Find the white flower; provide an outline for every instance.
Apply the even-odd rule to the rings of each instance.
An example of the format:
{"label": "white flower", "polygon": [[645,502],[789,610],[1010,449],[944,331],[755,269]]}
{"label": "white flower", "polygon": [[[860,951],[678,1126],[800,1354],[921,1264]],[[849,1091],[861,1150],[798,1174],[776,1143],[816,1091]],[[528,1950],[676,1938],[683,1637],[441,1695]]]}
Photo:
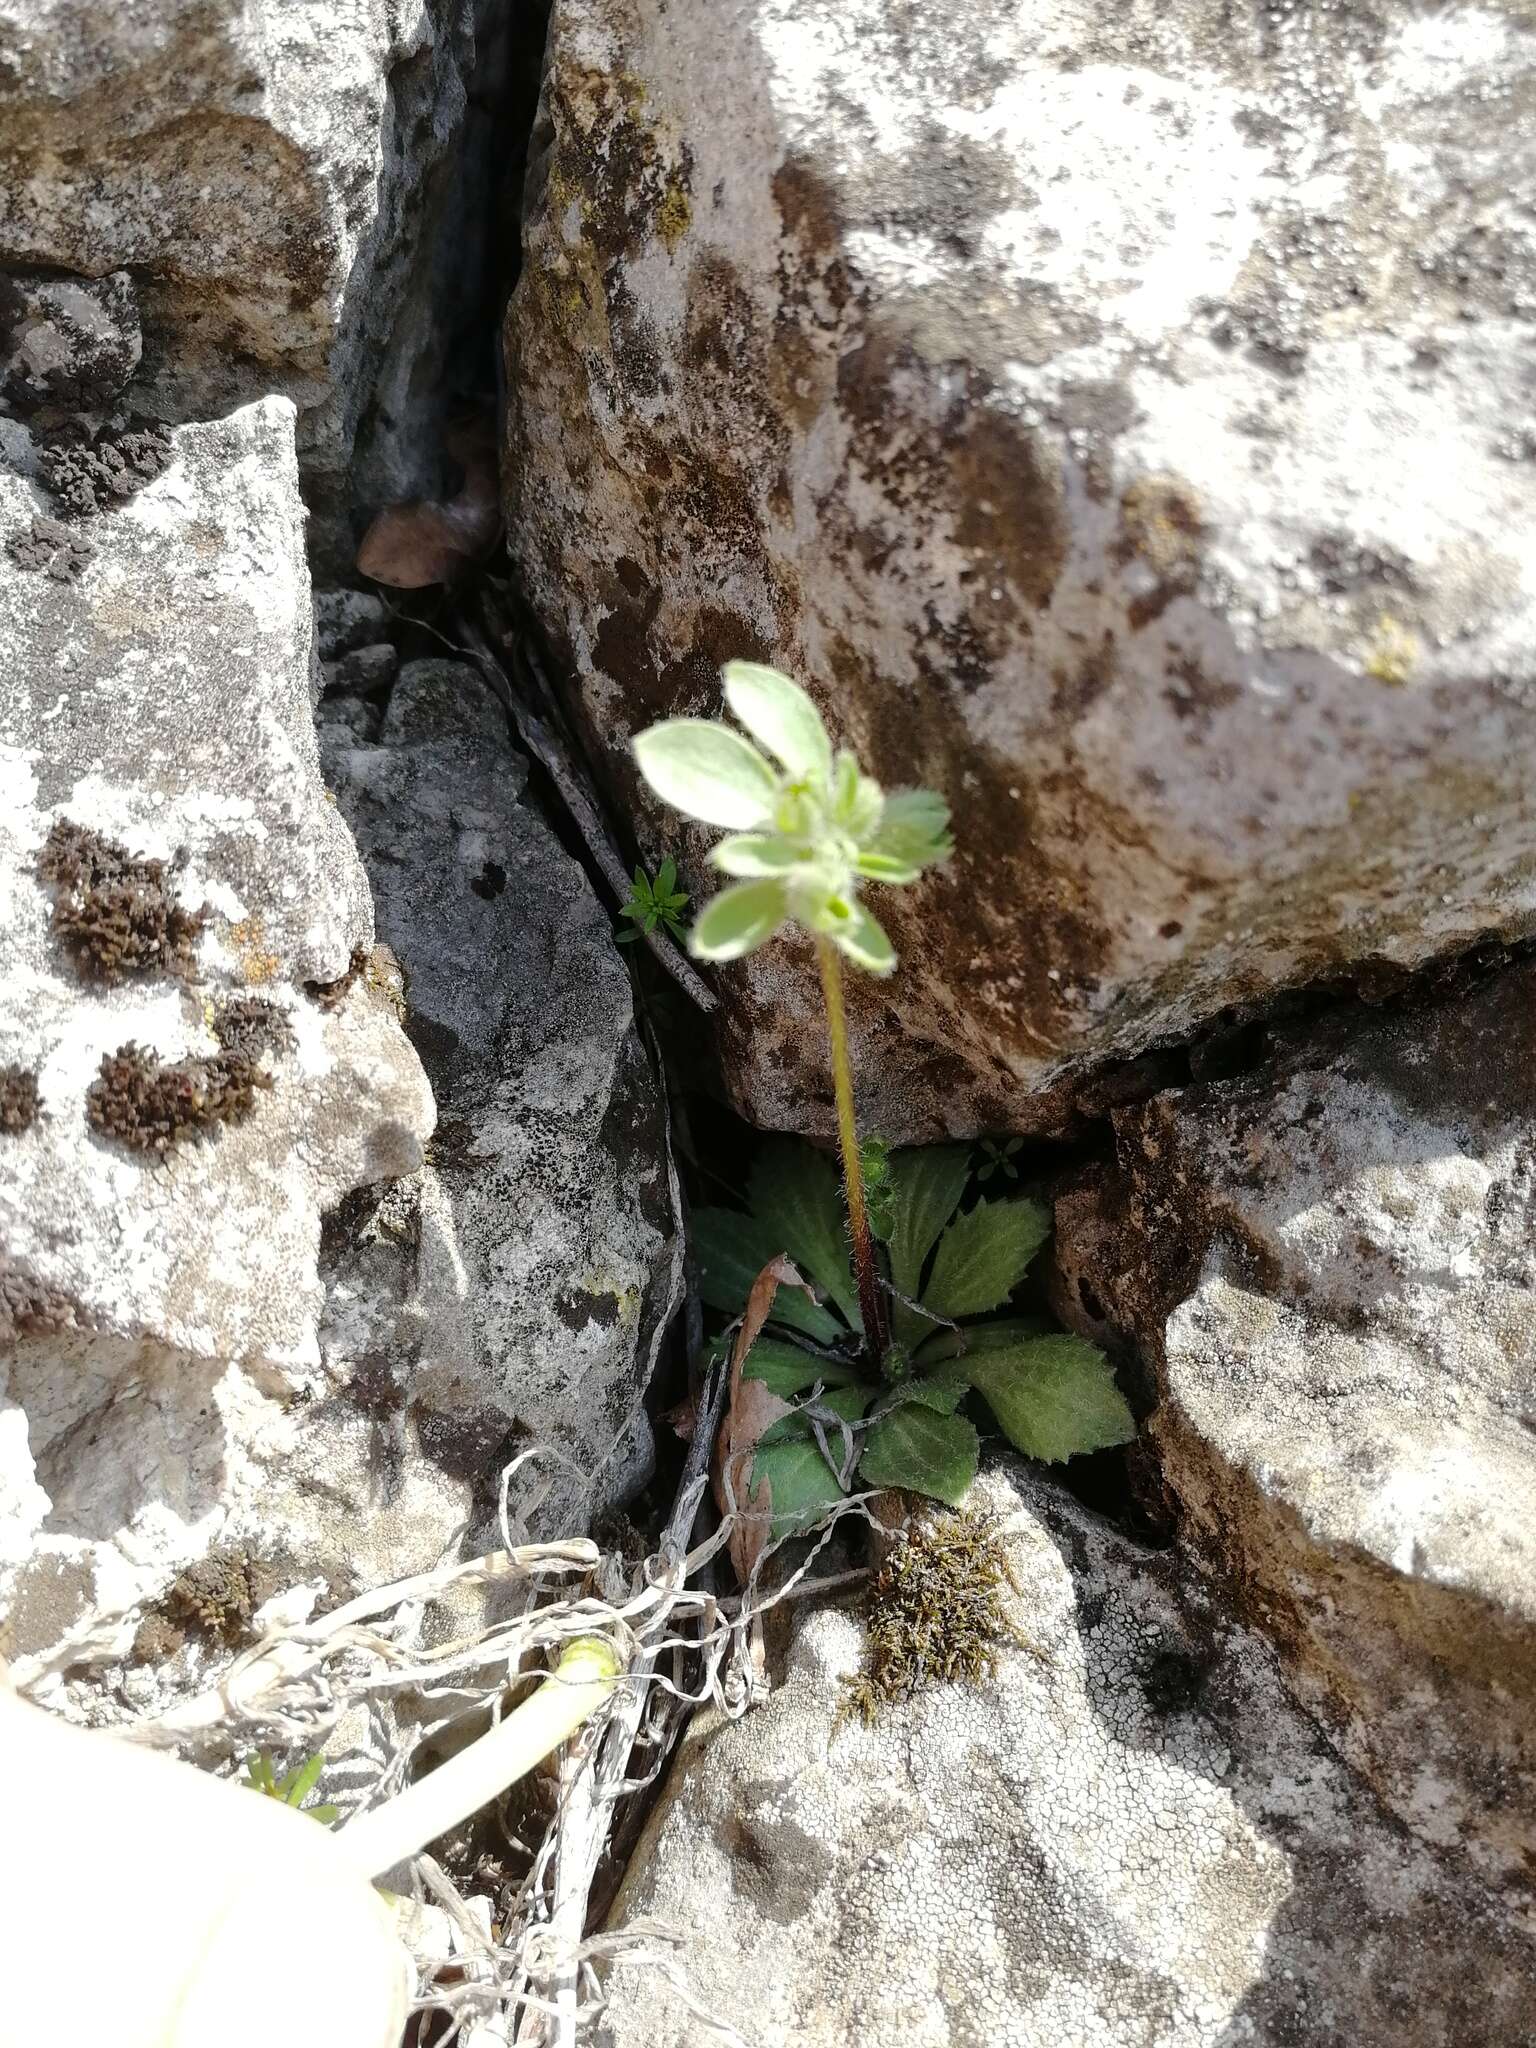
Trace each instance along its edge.
{"label": "white flower", "polygon": [[925,789],[884,793],[847,750],[834,751],[815,704],[799,686],[774,668],[734,661],[722,670],[727,704],[752,741],[724,723],[693,719],[667,720],[638,735],[633,746],[642,774],[657,795],[695,819],[731,830],[710,854],[714,864],[737,881],[706,904],[689,938],[695,956],[720,961],[743,957],[791,922],[830,939],[855,963],[878,976],[891,972],[897,960],[885,931],[857,899],[862,880],[908,885],[952,851],[945,801]]}

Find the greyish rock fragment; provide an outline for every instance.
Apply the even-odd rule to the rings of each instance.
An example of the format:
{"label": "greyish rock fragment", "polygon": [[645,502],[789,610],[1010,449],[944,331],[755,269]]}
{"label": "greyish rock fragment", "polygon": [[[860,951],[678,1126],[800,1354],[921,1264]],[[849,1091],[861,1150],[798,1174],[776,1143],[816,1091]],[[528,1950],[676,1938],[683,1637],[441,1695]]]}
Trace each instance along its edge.
{"label": "greyish rock fragment", "polygon": [[0,257],[10,264],[78,274],[61,292],[99,293],[106,275],[130,269],[137,283],[146,346],[137,388],[145,411],[173,420],[213,416],[274,390],[298,403],[300,457],[320,547],[340,566],[351,562],[350,510],[439,487],[439,428],[462,368],[455,356],[485,285],[485,242],[473,222],[491,214],[506,141],[491,108],[508,86],[510,28],[489,0],[437,0],[406,10],[380,0],[287,0],[255,9],[242,0],[0,0]]}
{"label": "greyish rock fragment", "polygon": [[[418,1168],[434,1111],[424,1074],[368,964],[374,936],[367,885],[351,839],[322,787],[309,703],[311,610],[290,403],[272,398],[211,424],[177,430],[169,466],[128,502],[91,518],[94,557],[71,585],[0,565],[0,1065],[36,1076],[37,1112],[0,1150],[0,1300],[6,1324],[5,1491],[27,1508],[22,1537],[0,1559],[0,1600],[18,1680],[43,1688],[124,1655],[146,1607],[216,1543],[257,1538],[282,1494],[261,1459],[297,1428],[319,1367],[321,1217],[354,1188]],[[26,430],[0,421],[0,532],[21,526],[45,504]],[[305,1538],[289,1553],[296,1570],[343,1568],[388,1541],[327,1518],[313,1499]]]}
{"label": "greyish rock fragment", "polygon": [[1279,1647],[1292,1681],[1340,1749],[1416,1836],[1529,1896],[1536,1872],[1536,1204],[1536,967],[1524,963],[1448,1002],[1290,1032],[1253,1073],[1162,1094],[1115,1115],[1116,1164],[1089,1172],[1056,1206],[1061,1308],[1095,1337],[1130,1336],[1151,1369],[1159,1402],[1148,1426],[1183,1535]]}
{"label": "greyish rock fragment", "polygon": [[[612,1924],[658,1920],[680,1932],[677,1956],[697,2000],[761,2048],[1260,2048],[1346,2041],[1360,2048],[1498,2048],[1523,2026],[1536,1949],[1517,1904],[1396,1828],[1288,1700],[1266,1643],[1215,1608],[1173,1553],[1138,1549],[1036,1473],[1006,1465],[982,1476],[973,1505],[996,1518],[1015,1588],[1007,1605],[1023,1639],[981,1688],[937,1687],[891,1707],[870,1727],[838,1715],[863,1648],[857,1619],[835,1608],[796,1618],[773,1696],[739,1721],[696,1720],[628,1872]],[[702,2048],[710,2039],[658,1972],[615,1968],[598,2037],[604,2048]]]}
{"label": "greyish rock fragment", "polygon": [[559,1454],[527,1470],[511,1501],[551,1536],[585,1529],[594,1511],[630,1496],[650,1469],[651,1435],[643,1404],[661,1327],[677,1302],[679,1253],[658,1085],[636,1029],[628,976],[592,887],[525,794],[527,763],[509,747],[505,715],[469,665],[429,658],[402,667],[376,746],[359,742],[354,722],[322,706],[326,769],[373,878],[378,926],[402,965],[405,1022],[432,1079],[440,1121],[408,1215],[361,1216],[350,1240],[338,1231],[324,1344],[330,1371],[364,1377],[379,1390],[379,1430],[437,1460],[464,1491],[464,1514],[484,1518],[503,1464],[535,1440]]}
{"label": "greyish rock fragment", "polygon": [[[1520,196],[1536,182],[1536,25],[1523,5],[1253,6],[1084,0],[716,0],[709,8],[556,0],[522,276],[510,310],[506,493],[510,546],[542,623],[572,667],[589,742],[655,856],[680,849],[699,888],[702,845],[639,788],[627,740],[657,716],[716,712],[723,659],[766,658],[807,679],[837,729],[884,782],[933,784],[955,807],[958,853],[950,873],[883,901],[903,965],[899,1001],[867,981],[853,990],[867,1116],[889,1139],[1059,1125],[1085,1076],[1295,985],[1424,959],[1536,920],[1536,469],[1529,457],[1536,245]],[[776,946],[721,979],[723,1056],[740,1102],[760,1125],[832,1129],[811,956]]]}

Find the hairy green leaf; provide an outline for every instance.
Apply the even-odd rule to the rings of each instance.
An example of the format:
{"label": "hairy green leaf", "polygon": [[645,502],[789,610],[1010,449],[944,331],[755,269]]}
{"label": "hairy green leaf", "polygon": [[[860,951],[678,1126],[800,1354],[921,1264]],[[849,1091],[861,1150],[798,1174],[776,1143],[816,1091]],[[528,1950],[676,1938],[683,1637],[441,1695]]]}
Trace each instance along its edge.
{"label": "hairy green leaf", "polygon": [[859,1467],[859,1478],[870,1487],[899,1487],[942,1500],[952,1506],[959,1506],[976,1474],[980,1443],[974,1426],[962,1416],[939,1412],[908,1400],[872,1424]]}
{"label": "hairy green leaf", "polygon": [[888,1390],[875,1413],[883,1415],[906,1403],[913,1403],[944,1414],[953,1413],[969,1389],[969,1379],[954,1364],[948,1364],[932,1375],[914,1374]]}
{"label": "hairy green leaf", "polygon": [[[699,1266],[701,1295],[706,1304],[735,1317],[743,1312],[752,1283],[765,1266],[786,1247],[772,1241],[757,1219],[724,1208],[703,1207],[692,1212],[694,1247]],[[813,1304],[796,1289],[781,1286],[774,1302],[770,1320],[798,1330],[820,1343],[831,1344],[848,1335],[844,1324],[826,1308]]]}
{"label": "hairy green leaf", "polygon": [[892,1282],[902,1295],[918,1297],[924,1261],[962,1198],[969,1172],[970,1150],[964,1145],[901,1149],[890,1157],[893,1222],[889,1241]]}
{"label": "hairy green leaf", "polygon": [[[759,1439],[760,1447],[793,1440],[801,1436],[815,1437],[806,1410],[809,1406],[828,1411],[850,1423],[861,1419],[874,1392],[869,1386],[855,1383],[826,1391],[791,1414],[772,1423]],[[840,1440],[836,1424],[824,1422],[823,1426],[834,1445]]]}
{"label": "hairy green leaf", "polygon": [[1135,1422],[1102,1351],[1079,1336],[1061,1333],[979,1351],[962,1361],[971,1384],[984,1396],[1005,1436],[1025,1454],[1051,1463],[1130,1441],[1135,1436]]}
{"label": "hairy green leaf", "polygon": [[774,1444],[759,1443],[752,1469],[752,1490],[766,1483],[771,1490],[772,1534],[775,1539],[805,1532],[844,1496],[844,1489],[808,1431]]}
{"label": "hairy green leaf", "polygon": [[863,1328],[852,1271],[839,1174],[830,1159],[807,1144],[779,1138],[762,1145],[749,1177],[748,1196],[754,1216],[766,1234],[836,1303],[853,1330]]}
{"label": "hairy green leaf", "polygon": [[770,817],[779,780],[771,766],[746,738],[720,723],[690,719],[664,721],[637,735],[632,746],[643,776],[654,791],[675,808],[706,823],[734,830],[750,829]]}
{"label": "hairy green leaf", "polygon": [[963,1361],[970,1353],[1015,1345],[1021,1340],[1048,1333],[1055,1327],[1042,1317],[1011,1317],[992,1322],[970,1323],[961,1328],[940,1328],[919,1346],[914,1355],[914,1363],[920,1371],[930,1371],[947,1361]]}
{"label": "hairy green leaf", "polygon": [[819,1381],[826,1387],[843,1387],[855,1383],[857,1376],[853,1367],[809,1352],[788,1340],[760,1337],[752,1347],[743,1368],[742,1378],[761,1382],[780,1399],[788,1400],[807,1390]]}
{"label": "hairy green leaf", "polygon": [[952,1318],[981,1314],[1004,1303],[1021,1279],[1050,1230],[1050,1213],[1043,1204],[1021,1197],[978,1203],[974,1209],[955,1218],[939,1242],[928,1284],[922,1296],[923,1305],[940,1315]]}

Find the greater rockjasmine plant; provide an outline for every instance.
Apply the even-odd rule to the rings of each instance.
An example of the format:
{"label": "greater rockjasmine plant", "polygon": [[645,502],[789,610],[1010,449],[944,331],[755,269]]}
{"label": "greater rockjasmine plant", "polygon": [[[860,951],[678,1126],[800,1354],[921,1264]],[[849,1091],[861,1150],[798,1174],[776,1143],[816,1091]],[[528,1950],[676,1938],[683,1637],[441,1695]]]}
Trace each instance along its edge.
{"label": "greater rockjasmine plant", "polygon": [[744,732],[713,719],[669,719],[638,735],[633,746],[642,774],[655,793],[691,818],[727,831],[709,858],[731,881],[700,912],[688,938],[694,956],[713,963],[740,959],[792,925],[812,936],[824,999],[842,1171],[842,1203],[830,1165],[811,1146],[768,1146],[751,1176],[752,1215],[720,1208],[695,1213],[703,1290],[709,1304],[740,1316],[754,1278],[774,1257],[786,1253],[825,1294],[819,1304],[784,1286],[744,1371],[796,1408],[761,1437],[752,1484],[770,1486],[775,1531],[805,1525],[860,1478],[959,1501],[977,1469],[978,1433],[958,1407],[971,1392],[981,1393],[1005,1434],[1031,1454],[1054,1459],[1128,1440],[1134,1424],[1096,1348],[1037,1323],[972,1321],[1004,1308],[1050,1228],[1048,1211],[1025,1197],[966,1204],[972,1181],[968,1146],[890,1152],[878,1141],[858,1142],[841,963],[883,978],[898,964],[892,942],[860,896],[867,883],[910,886],[952,852],[947,803],[928,789],[882,790],[847,749],[835,749],[808,693],[775,668],[735,661],[723,669],[724,700]]}

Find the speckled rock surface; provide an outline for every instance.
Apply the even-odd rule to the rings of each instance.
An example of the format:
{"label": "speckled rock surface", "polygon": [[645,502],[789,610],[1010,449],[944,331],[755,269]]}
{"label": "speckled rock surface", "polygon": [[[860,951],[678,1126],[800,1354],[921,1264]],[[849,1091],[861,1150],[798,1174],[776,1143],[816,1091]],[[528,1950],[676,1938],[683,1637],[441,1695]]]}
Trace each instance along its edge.
{"label": "speckled rock surface", "polygon": [[474,219],[494,209],[488,109],[471,106],[471,86],[490,96],[506,87],[505,11],[476,0],[434,0],[414,9],[374,0],[142,0],[128,8],[107,0],[0,0],[0,264],[52,266],[90,278],[129,266],[139,284],[147,342],[140,394],[147,410],[175,419],[209,416],[274,389],[298,402],[305,487],[339,553],[350,499],[367,504],[437,486],[435,427],[452,394],[451,352],[482,280],[481,243]]}
{"label": "speckled rock surface", "polygon": [[1116,1116],[1117,1162],[1057,1202],[1063,1311],[1096,1334],[1130,1333],[1153,1370],[1161,1400],[1150,1425],[1165,1481],[1181,1507],[1185,1540],[1234,1583],[1239,1602],[1281,1649],[1294,1685],[1395,1812],[1424,1841],[1465,1854],[1530,1898],[1536,1875],[1536,1309],[1536,968],[1524,964],[1441,1006],[1291,1034],[1254,1074],[1162,1095]]}
{"label": "speckled rock surface", "polygon": [[[593,750],[642,821],[647,850],[698,848],[636,788],[626,737],[661,713],[714,713],[722,658],[768,658],[809,679],[836,724],[886,782],[929,781],[953,801],[961,852],[950,874],[887,905],[904,966],[899,1006],[864,985],[857,1019],[869,1116],[891,1138],[1053,1124],[1084,1073],[1291,984],[1429,956],[1536,917],[1536,422],[1528,373],[1536,305],[1536,248],[1516,197],[1536,176],[1536,24],[1524,4],[1232,7],[1223,1],[717,0],[708,9],[635,0],[557,0],[523,276],[510,313],[506,495],[512,550],[546,627],[573,664]],[[747,1110],[763,1124],[831,1128],[810,961],[775,948],[722,980],[726,1062]]]}
{"label": "speckled rock surface", "polygon": [[[837,1720],[842,1678],[859,1668],[862,1629],[852,1615],[828,1609],[796,1622],[777,1692],[736,1725],[698,1721],[631,1867],[614,1921],[656,1916],[685,1932],[679,1955],[697,1997],[763,2048],[1237,2048],[1237,2044],[1354,2044],[1354,2048],[1493,2048],[1523,2025],[1536,1946],[1504,1899],[1394,1827],[1288,1700],[1263,1641],[1213,1612],[1171,1553],[1139,1550],[1036,1476],[999,1470],[980,1481],[976,1502],[999,1516],[1018,1596],[1009,1605],[1033,1647],[1005,1653],[994,1681],[975,1692],[943,1687],[920,1695],[871,1728]],[[706,2039],[658,1977],[616,1971],[599,2037],[607,2048],[701,2048]]]}
{"label": "speckled rock surface", "polygon": [[417,1444],[462,1486],[465,1518],[484,1518],[507,1458],[537,1439],[562,1457],[526,1470],[511,1502],[540,1534],[584,1529],[595,1511],[632,1493],[650,1471],[651,1435],[643,1405],[661,1329],[676,1305],[681,1275],[659,1092],[635,1025],[629,978],[589,883],[526,795],[526,762],[509,745],[505,715],[471,667],[443,659],[406,663],[389,698],[378,745],[361,743],[341,699],[321,706],[327,773],[373,875],[379,929],[405,972],[405,1022],[432,1079],[441,1116],[424,1173],[377,1208],[358,1204],[333,1234],[324,1346],[329,1373],[370,1393],[375,1432],[403,1446]]}
{"label": "speckled rock surface", "polygon": [[[321,1216],[353,1188],[418,1168],[434,1114],[429,1086],[368,956],[375,940],[367,884],[352,841],[322,786],[310,712],[311,612],[290,403],[276,398],[176,434],[169,468],[123,506],[89,519],[95,558],[69,587],[0,559],[0,1064],[35,1076],[39,1111],[27,1127],[0,1133],[0,1310],[8,1379],[1,1486],[47,1514],[0,1570],[9,1652],[35,1677],[123,1653],[145,1603],[225,1535],[258,1535],[271,1478],[252,1446],[276,1432],[319,1370]],[[53,828],[65,821],[165,866],[151,897],[201,920],[178,948],[109,979],[122,956],[106,898],[84,899],[95,924],[82,940],[58,913],[73,898],[38,870]],[[185,1104],[246,1095],[248,1114],[197,1129],[162,1152],[133,1149],[146,1124],[90,1121],[102,1061],[134,1045],[182,1071]],[[24,430],[0,421],[0,533],[24,522],[43,503]],[[330,1528],[333,1558],[357,1544],[351,1530]]]}

